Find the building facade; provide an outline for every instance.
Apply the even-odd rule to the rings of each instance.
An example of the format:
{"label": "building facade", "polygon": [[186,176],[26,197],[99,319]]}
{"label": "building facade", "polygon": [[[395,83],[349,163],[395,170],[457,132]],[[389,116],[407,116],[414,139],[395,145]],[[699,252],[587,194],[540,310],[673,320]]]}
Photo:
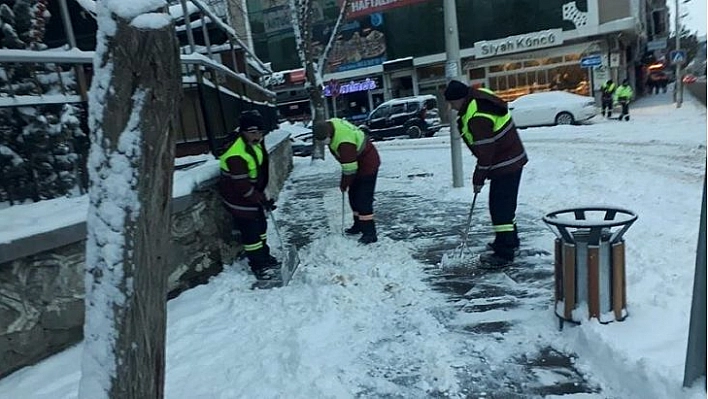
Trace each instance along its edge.
{"label": "building facade", "polygon": [[[642,64],[647,42],[667,36],[668,16],[664,0],[457,0],[457,13],[462,74],[472,84],[490,88],[507,100],[535,91],[565,90],[584,95],[595,95],[602,83],[608,79],[620,80],[627,78],[636,86],[641,86],[645,78]],[[445,82],[445,50],[442,0],[403,0],[379,3],[354,0],[346,22],[330,55],[324,78],[330,114],[357,120],[385,100],[413,95],[432,94],[440,98]],[[295,71],[301,67],[297,55],[287,0],[246,0],[254,49],[260,58],[271,63],[273,71]],[[331,0],[320,0],[316,7],[313,37],[317,43],[325,43],[338,13],[338,2]],[[270,81],[282,84],[270,86],[278,93],[288,92],[288,96],[279,95],[279,102],[289,102],[288,107],[306,104],[306,96],[301,95],[302,83],[276,77]]]}

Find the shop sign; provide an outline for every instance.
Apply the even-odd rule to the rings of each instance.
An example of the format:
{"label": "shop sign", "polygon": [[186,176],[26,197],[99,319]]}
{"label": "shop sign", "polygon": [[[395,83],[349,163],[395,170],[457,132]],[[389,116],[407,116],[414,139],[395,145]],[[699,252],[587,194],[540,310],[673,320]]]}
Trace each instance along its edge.
{"label": "shop sign", "polygon": [[543,48],[561,45],[563,42],[562,33],[562,29],[553,29],[543,31],[507,37],[502,39],[476,42],[474,45],[475,54],[476,58],[481,58],[498,56],[513,53],[529,51]]}
{"label": "shop sign", "polygon": [[337,96],[350,93],[372,90],[376,89],[378,87],[375,80],[367,77],[365,80],[359,81],[351,81],[347,83],[341,84],[336,81],[330,81],[323,89],[324,95],[328,97]]}
{"label": "shop sign", "polygon": [[[351,0],[349,12],[346,14],[348,19],[356,18],[374,13],[401,7],[429,1],[430,0]],[[338,3],[341,7],[343,1],[339,0]]]}

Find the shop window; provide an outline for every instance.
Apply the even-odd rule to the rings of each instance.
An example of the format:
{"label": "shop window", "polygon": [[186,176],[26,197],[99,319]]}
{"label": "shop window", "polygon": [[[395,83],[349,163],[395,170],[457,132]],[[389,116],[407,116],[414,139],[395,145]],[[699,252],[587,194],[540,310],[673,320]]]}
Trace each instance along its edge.
{"label": "shop window", "polygon": [[565,62],[579,62],[581,58],[581,55],[579,54],[568,54],[564,56]]}
{"label": "shop window", "polygon": [[515,70],[520,69],[522,68],[522,64],[521,62],[518,62],[514,63],[509,63],[504,65],[504,70],[507,71]]}
{"label": "shop window", "polygon": [[540,66],[541,65],[539,61],[537,60],[527,60],[529,61],[524,61],[523,65],[525,68],[532,67]]}
{"label": "shop window", "polygon": [[489,71],[490,73],[494,73],[503,72],[504,70],[504,65],[495,65],[489,67]]}
{"label": "shop window", "polygon": [[491,77],[489,80],[489,89],[496,92],[498,90],[497,83],[497,78],[495,77]]}
{"label": "shop window", "polygon": [[538,84],[538,76],[537,78],[538,72],[536,71],[534,72],[528,72],[526,75],[527,82],[529,86],[539,85]]}
{"label": "shop window", "polygon": [[499,91],[507,90],[508,86],[506,76],[500,76],[498,77],[497,78],[497,86]]}
{"label": "shop window", "polygon": [[468,73],[470,81],[471,80],[475,80],[484,79],[486,75],[485,72],[485,68],[472,68],[474,69],[470,69]]}
{"label": "shop window", "polygon": [[548,82],[547,70],[543,70],[545,71],[538,71],[536,74],[536,81],[537,81],[539,85],[546,85],[550,82]]}
{"label": "shop window", "polygon": [[561,56],[557,57],[553,57],[547,58],[543,61],[544,65],[548,65],[562,63],[563,61],[563,57]]}
{"label": "shop window", "polygon": [[527,74],[525,73],[520,73],[516,75],[517,83],[518,86],[524,86],[522,87],[528,86]]}
{"label": "shop window", "polygon": [[427,66],[419,68],[417,72],[420,80],[428,79],[441,78],[445,77],[444,65],[430,65],[432,66]]}

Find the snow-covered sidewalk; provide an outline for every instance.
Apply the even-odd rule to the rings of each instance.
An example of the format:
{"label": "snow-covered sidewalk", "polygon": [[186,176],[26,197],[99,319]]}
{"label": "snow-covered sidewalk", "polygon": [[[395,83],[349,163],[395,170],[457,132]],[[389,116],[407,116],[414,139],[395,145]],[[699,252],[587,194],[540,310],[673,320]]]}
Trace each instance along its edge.
{"label": "snow-covered sidewalk", "polygon": [[[230,265],[207,285],[194,288],[168,303],[167,398],[332,398],[379,397],[398,398],[458,397],[519,398],[564,395],[580,398],[705,398],[700,381],[694,390],[681,389],[706,153],[706,109],[689,100],[681,109],[675,109],[668,94],[639,100],[632,109],[632,122],[595,120],[591,125],[527,129],[520,131],[531,160],[524,173],[517,217],[525,246],[552,252],[554,235],[542,224],[541,217],[554,210],[591,204],[624,207],[637,212],[639,219],[626,235],[629,316],[625,321],[601,325],[595,321],[558,331],[553,305],[552,255],[543,255],[499,273],[453,277],[438,268],[441,254],[457,245],[471,197],[470,182],[474,160],[464,152],[465,188],[452,189],[448,140],[443,134],[428,139],[376,142],[382,158],[375,205],[381,241],[366,247],[342,236],[342,203],[337,183],[339,166],[329,157],[321,163],[299,158],[278,203],[277,217],[288,242],[299,247],[303,264],[289,287],[267,291],[248,290],[253,279],[243,262]],[[27,367],[0,381],[0,398],[77,398],[81,353],[80,344],[33,367]],[[481,249],[490,236],[485,190],[475,213],[470,246]],[[271,227],[269,240],[277,249],[277,240]]]}

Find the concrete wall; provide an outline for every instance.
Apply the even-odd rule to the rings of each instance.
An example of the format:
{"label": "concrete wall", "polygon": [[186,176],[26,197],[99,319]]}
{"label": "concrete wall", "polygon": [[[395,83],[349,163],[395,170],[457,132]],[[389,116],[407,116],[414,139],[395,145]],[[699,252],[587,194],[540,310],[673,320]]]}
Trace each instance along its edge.
{"label": "concrete wall", "polygon": [[[0,245],[0,377],[58,352],[82,339],[84,315],[84,270],[86,226],[84,222]],[[172,235],[173,255],[168,285],[170,298],[198,284],[207,282],[210,277],[222,271],[223,265],[231,263],[242,250],[238,237],[233,235],[230,216],[223,208],[215,186],[216,178],[199,183],[191,193],[173,199]],[[292,150],[287,136],[270,147],[270,182],[267,193],[273,197],[280,191],[292,167]],[[219,176],[217,169],[212,176]]]}

